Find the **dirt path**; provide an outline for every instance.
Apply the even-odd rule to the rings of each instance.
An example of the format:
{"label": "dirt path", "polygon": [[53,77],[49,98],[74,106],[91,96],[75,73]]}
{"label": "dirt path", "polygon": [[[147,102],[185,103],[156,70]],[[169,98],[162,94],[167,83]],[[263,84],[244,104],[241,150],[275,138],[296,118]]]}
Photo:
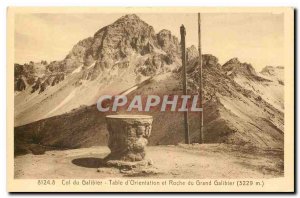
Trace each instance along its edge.
{"label": "dirt path", "polygon": [[[223,144],[208,144],[206,145],[199,145],[157,146],[148,147],[147,153],[147,157],[151,159],[159,172],[159,174],[148,176],[154,178],[192,178],[196,179],[211,178],[266,178],[279,177],[283,176],[283,151],[280,149],[261,149],[250,147],[231,146]],[[30,154],[19,156],[15,158],[15,178],[94,178],[119,177],[125,177],[118,169],[112,168],[98,168],[101,161],[109,152],[108,147],[92,147],[87,148],[59,151],[49,151],[42,155],[34,155]]]}

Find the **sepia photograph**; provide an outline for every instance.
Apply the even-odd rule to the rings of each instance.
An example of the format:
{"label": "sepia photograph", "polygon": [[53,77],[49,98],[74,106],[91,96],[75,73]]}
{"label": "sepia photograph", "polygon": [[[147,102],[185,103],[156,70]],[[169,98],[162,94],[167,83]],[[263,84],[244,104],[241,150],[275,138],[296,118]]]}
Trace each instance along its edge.
{"label": "sepia photograph", "polygon": [[[290,8],[179,8],[175,9],[127,8],[8,8],[8,85],[9,102],[8,107],[8,164],[10,172],[8,181],[11,191],[54,191],[144,191],[237,191],[294,191],[294,62],[294,29],[294,10]],[[27,181],[33,186],[27,189],[19,183]],[[282,185],[278,189],[274,184]]]}

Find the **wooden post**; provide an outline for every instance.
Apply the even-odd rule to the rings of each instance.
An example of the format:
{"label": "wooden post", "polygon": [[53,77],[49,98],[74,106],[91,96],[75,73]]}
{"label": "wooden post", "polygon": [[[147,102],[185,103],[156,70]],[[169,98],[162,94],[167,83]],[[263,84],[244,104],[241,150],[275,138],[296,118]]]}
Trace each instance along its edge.
{"label": "wooden post", "polygon": [[[181,44],[182,58],[182,62],[183,80],[183,95],[187,95],[187,84],[186,67],[186,52],[185,41],[186,31],[184,26],[183,25],[180,27],[181,39]],[[188,113],[186,110],[184,113],[184,118],[185,136],[185,142],[186,144],[190,144],[189,130],[188,117]]]}
{"label": "wooden post", "polygon": [[200,77],[199,90],[199,98],[200,102],[199,107],[202,108],[202,111],[200,113],[200,127],[199,142],[200,144],[204,143],[203,125],[203,100],[202,93],[203,93],[202,88],[202,59],[201,42],[201,22],[200,13],[198,13],[198,43],[199,61],[199,73]]}

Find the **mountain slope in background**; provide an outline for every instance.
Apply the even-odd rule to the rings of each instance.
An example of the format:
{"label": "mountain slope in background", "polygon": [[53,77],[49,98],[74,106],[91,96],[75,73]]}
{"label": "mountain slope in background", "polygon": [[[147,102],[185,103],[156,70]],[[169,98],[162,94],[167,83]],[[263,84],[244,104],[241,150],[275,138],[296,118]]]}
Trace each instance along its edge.
{"label": "mountain slope in background", "polygon": [[268,66],[264,68],[260,73],[256,73],[255,69],[253,68],[251,64],[246,63],[242,63],[236,58],[234,58],[225,63],[221,68],[226,71],[226,74],[233,78],[235,82],[236,82],[243,87],[248,90],[250,90],[259,95],[266,101],[275,107],[282,112],[284,111],[284,98],[283,87],[284,83],[283,78],[283,67],[276,67]]}
{"label": "mountain slope in background", "polygon": [[279,84],[285,85],[284,84],[284,67],[282,66],[277,66],[275,67],[271,66],[267,66],[265,67],[264,67],[260,73],[266,77],[270,78],[274,80],[277,80]]}
{"label": "mountain slope in background", "polygon": [[[15,65],[15,90],[15,154],[35,152],[37,147],[42,150],[49,149],[74,148],[88,147],[96,145],[106,145],[108,137],[105,122],[105,114],[98,111],[95,104],[99,96],[106,94],[114,95],[126,92],[129,98],[139,94],[146,96],[150,94],[165,95],[182,94],[182,77],[179,41],[167,30],[162,30],[156,34],[151,26],[141,20],[135,15],[126,15],[110,25],[102,28],[95,33],[93,37],[85,39],[76,44],[64,60],[48,63],[38,63],[39,67],[23,65]],[[240,62],[237,58],[231,59],[222,66],[214,55],[203,55],[204,115],[204,134],[206,143],[224,143],[262,147],[283,147],[284,110],[283,101],[283,68],[274,68],[274,73],[272,67],[268,67],[258,74],[250,64]],[[154,110],[148,113],[154,116],[152,132],[149,143],[153,145],[162,144],[175,144],[184,141],[183,117],[177,112],[162,112]],[[197,94],[199,81],[198,62],[198,53],[196,48],[193,46],[187,49],[188,63],[188,82],[189,94]],[[199,113],[190,113],[189,119],[192,142],[197,142],[199,134]],[[128,113],[123,109],[117,113]],[[281,76],[282,83],[278,81]]]}

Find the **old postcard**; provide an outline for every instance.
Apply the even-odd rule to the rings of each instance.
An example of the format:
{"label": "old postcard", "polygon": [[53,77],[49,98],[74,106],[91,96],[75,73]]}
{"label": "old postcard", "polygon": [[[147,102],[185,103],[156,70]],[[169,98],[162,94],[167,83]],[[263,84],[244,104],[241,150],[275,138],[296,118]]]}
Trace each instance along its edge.
{"label": "old postcard", "polygon": [[290,8],[236,8],[166,7],[156,8],[42,7],[9,7],[7,11],[7,50],[8,54],[7,73],[7,189],[12,192],[294,192],[294,10]]}

